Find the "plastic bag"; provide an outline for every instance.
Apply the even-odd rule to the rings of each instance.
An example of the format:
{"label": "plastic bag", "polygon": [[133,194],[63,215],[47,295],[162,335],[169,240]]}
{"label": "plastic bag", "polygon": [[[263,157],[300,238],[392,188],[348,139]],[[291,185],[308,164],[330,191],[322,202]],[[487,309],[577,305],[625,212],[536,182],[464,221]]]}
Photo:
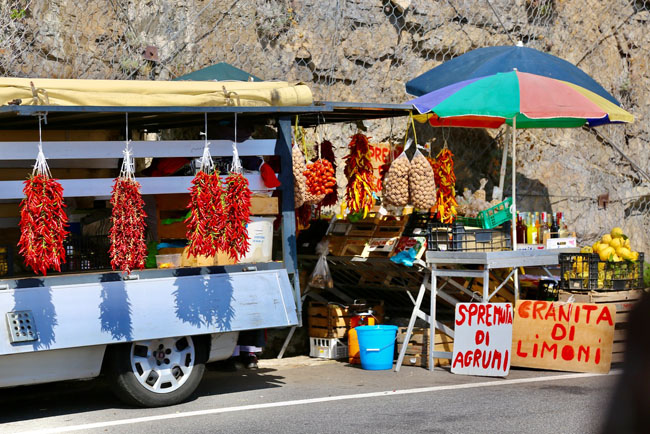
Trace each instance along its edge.
{"label": "plastic bag", "polygon": [[315,249],[317,254],[320,256],[313,271],[309,278],[308,285],[314,288],[329,289],[333,288],[333,281],[326,257],[329,252],[329,240],[323,240],[317,244]]}
{"label": "plastic bag", "polygon": [[409,173],[409,182],[411,202],[415,208],[422,210],[428,210],[436,204],[436,190],[433,170],[429,162],[421,152],[417,150],[412,158]]}
{"label": "plastic bag", "polygon": [[404,150],[391,164],[383,183],[383,197],[386,203],[396,206],[404,206],[408,204],[409,200],[409,173],[411,164]]}

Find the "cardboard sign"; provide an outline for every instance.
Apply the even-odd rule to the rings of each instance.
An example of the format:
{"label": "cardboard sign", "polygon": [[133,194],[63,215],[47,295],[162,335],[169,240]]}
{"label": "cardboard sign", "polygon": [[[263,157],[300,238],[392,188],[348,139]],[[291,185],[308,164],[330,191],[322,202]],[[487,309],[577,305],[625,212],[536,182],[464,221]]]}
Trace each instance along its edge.
{"label": "cardboard sign", "polygon": [[[373,172],[375,179],[375,185],[372,187],[377,191],[381,191],[381,175],[382,177],[381,169],[383,165],[387,164],[390,160],[390,143],[375,143],[369,145],[371,163],[373,168]],[[397,157],[401,152],[401,145],[393,151],[393,159]]]}
{"label": "cardboard sign", "polygon": [[607,373],[610,369],[614,330],[615,308],[608,304],[577,303],[519,300],[515,307],[515,317],[512,346],[512,365],[515,366],[555,370],[583,372]]}
{"label": "cardboard sign", "polygon": [[513,313],[511,304],[507,303],[456,303],[454,343],[451,372],[457,374],[485,376],[507,376],[509,372],[512,341],[512,335]]}

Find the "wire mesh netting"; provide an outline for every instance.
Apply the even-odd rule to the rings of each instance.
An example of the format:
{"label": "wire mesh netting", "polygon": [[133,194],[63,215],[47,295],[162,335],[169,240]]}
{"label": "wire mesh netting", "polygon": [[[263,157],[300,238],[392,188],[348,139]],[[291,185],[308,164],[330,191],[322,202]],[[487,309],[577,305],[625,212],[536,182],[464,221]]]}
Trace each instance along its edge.
{"label": "wire mesh netting", "polygon": [[[650,222],[649,154],[650,128],[644,120],[650,116],[650,32],[646,32],[650,16],[650,0],[380,0],[220,0],[88,1],[80,8],[78,2],[59,0],[0,0],[0,74],[7,76],[106,79],[170,79],[218,62],[227,62],[261,78],[303,81],[311,85],[316,99],[373,102],[403,102],[411,98],[405,92],[404,83],[443,62],[478,47],[513,44],[520,40],[527,46],[564,58],[590,74],[638,118],[636,124],[601,127],[596,130],[524,130],[520,136],[520,203],[523,210],[562,211],[583,241],[591,241],[614,226],[622,226],[642,249],[650,245],[645,229]],[[423,140],[447,137],[465,177],[459,176],[460,185],[476,188],[480,177],[489,177],[488,187],[497,182],[501,148],[510,138],[502,131],[420,131]],[[369,123],[369,134],[377,141],[398,140],[404,131],[401,124],[383,121]],[[354,126],[330,130],[340,149]],[[436,150],[442,141],[437,139],[431,147]]]}

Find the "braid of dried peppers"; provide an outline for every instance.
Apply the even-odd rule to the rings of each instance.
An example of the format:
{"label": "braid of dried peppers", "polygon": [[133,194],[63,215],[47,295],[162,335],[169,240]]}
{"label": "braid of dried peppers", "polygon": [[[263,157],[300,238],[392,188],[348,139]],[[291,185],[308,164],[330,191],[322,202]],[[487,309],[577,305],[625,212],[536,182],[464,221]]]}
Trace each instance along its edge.
{"label": "braid of dried peppers", "polygon": [[190,201],[188,205],[191,214],[185,221],[187,227],[188,255],[198,256],[202,255],[214,257],[219,250],[226,250],[224,233],[227,225],[226,215],[224,211],[224,198],[225,192],[218,172],[206,173],[200,170],[194,178],[190,190]]}
{"label": "braid of dried peppers", "polygon": [[141,195],[139,183],[132,178],[117,177],[113,186],[111,200],[112,209],[111,220],[112,225],[109,231],[111,265],[114,270],[118,269],[127,273],[135,269],[144,269],[147,254],[147,247],[145,239],[145,230],[146,226],[145,219],[147,215],[144,211],[144,202]]}
{"label": "braid of dried peppers", "polygon": [[454,171],[453,153],[445,147],[438,154],[435,161],[432,165],[433,166],[435,183],[438,188],[436,202],[432,211],[442,223],[454,223],[457,213],[457,206],[455,188],[456,177]]}
{"label": "braid of dried peppers", "polygon": [[230,173],[225,182],[228,188],[225,194],[224,204],[224,208],[227,218],[224,243],[225,250],[231,258],[237,261],[248,252],[250,246],[247,226],[251,221],[250,217],[251,199],[252,193],[250,189],[248,180],[240,173]]}
{"label": "braid of dried peppers", "polygon": [[68,218],[64,210],[63,189],[60,183],[46,172],[34,174],[24,182],[25,186],[23,190],[25,196],[20,205],[20,223],[21,235],[18,243],[20,254],[24,256],[25,264],[36,272],[46,275],[49,268],[61,272],[61,265],[67,261],[63,243],[67,234],[66,230]]}
{"label": "braid of dried peppers", "polygon": [[352,137],[348,147],[350,152],[345,158],[345,167],[344,172],[348,180],[345,197],[347,206],[351,213],[356,213],[363,212],[364,218],[374,204],[373,191],[373,187],[376,183],[374,178],[373,169],[370,157],[371,155],[368,139],[364,134],[357,133]]}

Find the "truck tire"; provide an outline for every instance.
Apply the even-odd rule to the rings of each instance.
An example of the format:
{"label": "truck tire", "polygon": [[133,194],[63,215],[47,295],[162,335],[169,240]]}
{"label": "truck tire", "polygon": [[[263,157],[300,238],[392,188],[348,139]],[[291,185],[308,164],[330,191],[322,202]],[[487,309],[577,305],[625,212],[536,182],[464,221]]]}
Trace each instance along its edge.
{"label": "truck tire", "polygon": [[140,407],[156,407],[172,405],[184,401],[194,392],[202,379],[207,358],[209,341],[199,336],[184,336],[174,338],[154,339],[146,341],[141,341],[110,347],[107,357],[107,371],[113,391],[119,399],[128,404]]}

